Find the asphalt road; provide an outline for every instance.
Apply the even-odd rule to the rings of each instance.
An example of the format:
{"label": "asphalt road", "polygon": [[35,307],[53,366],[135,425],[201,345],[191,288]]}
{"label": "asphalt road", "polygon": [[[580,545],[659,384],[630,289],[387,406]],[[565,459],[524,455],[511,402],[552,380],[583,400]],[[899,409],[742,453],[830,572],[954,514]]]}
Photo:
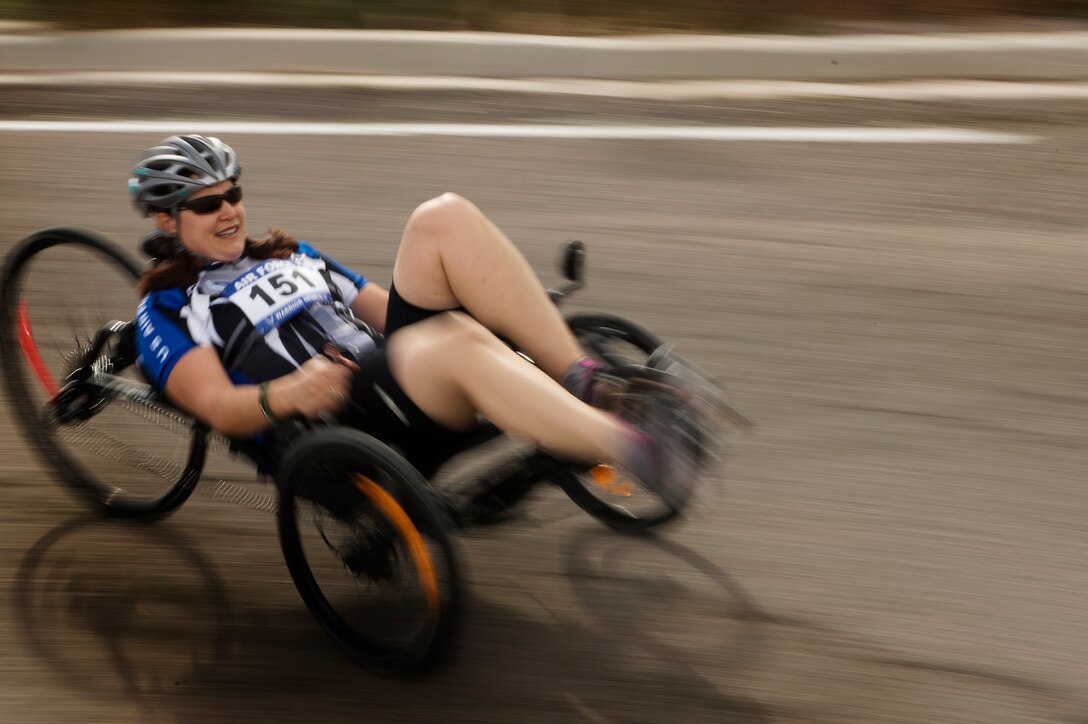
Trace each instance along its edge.
{"label": "asphalt road", "polygon": [[[471,595],[458,657],[435,677],[410,680],[377,679],[344,660],[308,616],[280,560],[272,516],[213,498],[207,485],[176,515],[151,527],[90,519],[30,454],[3,405],[0,487],[0,720],[7,722],[374,721],[553,722],[1088,722],[1088,489],[1088,366],[1084,176],[1088,145],[1081,103],[715,102],[680,104],[448,94],[145,91],[98,89],[4,90],[4,117],[201,117],[279,119],[673,122],[758,125],[937,125],[1027,133],[1041,140],[1028,145],[900,145],[238,136],[228,139],[242,155],[251,229],[281,224],[379,281],[388,281],[399,228],[415,204],[447,189],[469,196],[515,239],[548,282],[560,240],[581,237],[589,247],[589,283],[571,307],[617,311],[657,330],[729,386],[737,403],[760,422],[720,471],[725,493],[653,538],[633,539],[612,534],[555,494],[541,494],[515,522],[462,535]],[[146,226],[128,208],[124,183],[129,162],[156,135],[1,133],[0,211],[5,249],[35,228],[66,223],[92,227],[132,247]],[[103,280],[83,269],[57,285],[73,307],[94,307]]]}

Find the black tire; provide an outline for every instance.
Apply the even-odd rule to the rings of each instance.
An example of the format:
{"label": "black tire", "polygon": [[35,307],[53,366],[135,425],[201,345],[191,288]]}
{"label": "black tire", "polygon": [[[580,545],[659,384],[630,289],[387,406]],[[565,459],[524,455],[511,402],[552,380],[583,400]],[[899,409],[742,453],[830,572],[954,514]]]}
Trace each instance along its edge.
{"label": "black tire", "polygon": [[415,673],[440,663],[449,652],[457,624],[461,599],[459,561],[448,531],[450,523],[439,510],[428,484],[405,459],[381,442],[352,428],[320,428],[301,435],[284,455],[277,478],[280,488],[278,527],[283,554],[294,583],[313,617],[351,659],[381,674]]}
{"label": "black tire", "polygon": [[[109,514],[131,518],[155,519],[174,510],[188,498],[200,477],[205,455],[205,431],[190,419],[164,403],[159,403],[132,362],[131,336],[114,335],[93,361],[95,383],[120,377],[138,394],[110,398],[94,391],[75,395],[82,414],[62,422],[57,411],[68,406],[57,404],[57,391],[73,392],[73,383],[64,380],[86,360],[92,338],[111,320],[132,320],[138,303],[133,288],[142,267],[128,254],[103,237],[87,231],[61,227],[42,230],[24,239],[11,251],[4,265],[0,298],[0,358],[3,364],[3,379],[13,416],[44,465],[52,469],[62,483]],[[93,384],[82,390],[101,390]]]}
{"label": "black tire", "polygon": [[[658,497],[635,482],[626,480],[619,470],[603,465],[589,469],[573,468],[558,475],[556,482],[574,503],[607,526],[620,532],[637,533],[665,523],[675,518],[679,511],[667,505]],[[632,365],[642,365],[653,351],[663,343],[656,335],[636,323],[617,315],[593,312],[582,312],[569,315],[566,322],[587,352],[617,368]]]}
{"label": "black tire", "polygon": [[618,315],[599,312],[577,312],[566,316],[566,322],[578,340],[590,354],[614,367],[621,367],[627,365],[642,365],[653,351],[662,345],[663,341],[653,333],[635,322]]}

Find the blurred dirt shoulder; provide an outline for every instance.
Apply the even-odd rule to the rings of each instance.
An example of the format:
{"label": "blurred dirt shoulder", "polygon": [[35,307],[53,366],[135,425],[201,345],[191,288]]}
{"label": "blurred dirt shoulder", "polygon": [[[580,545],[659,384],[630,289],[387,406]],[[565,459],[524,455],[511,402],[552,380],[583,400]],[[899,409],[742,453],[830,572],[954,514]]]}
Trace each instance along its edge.
{"label": "blurred dirt shoulder", "polygon": [[88,3],[73,0],[0,0],[0,17],[48,23],[64,29],[92,29],[146,27],[181,27],[200,17],[202,23],[226,27],[240,26],[505,32],[553,35],[601,35],[646,33],[796,33],[850,32],[851,25],[880,27],[879,32],[932,32],[985,26],[1004,31],[1036,25],[1088,19],[1088,0],[914,0],[906,4],[897,0],[868,0],[864,3],[798,2],[794,0],[675,0],[671,2],[598,0],[510,3],[505,0],[462,0],[452,3],[433,0],[403,0],[393,3],[368,0],[285,0],[275,3],[237,3],[225,14],[216,0],[190,0],[183,4],[117,0]]}

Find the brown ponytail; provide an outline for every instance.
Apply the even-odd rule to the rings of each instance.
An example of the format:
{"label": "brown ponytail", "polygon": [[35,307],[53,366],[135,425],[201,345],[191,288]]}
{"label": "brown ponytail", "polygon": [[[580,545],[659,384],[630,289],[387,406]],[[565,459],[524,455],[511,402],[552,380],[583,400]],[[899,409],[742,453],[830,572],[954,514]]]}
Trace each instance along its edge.
{"label": "brown ponytail", "polygon": [[[173,237],[159,237],[161,238],[147,250],[155,256],[150,265],[139,278],[136,289],[138,296],[142,297],[152,291],[175,288],[186,289],[197,281],[199,275],[204,266],[204,261],[185,251]],[[290,236],[281,228],[270,230],[264,238],[257,240],[247,237],[244,254],[256,259],[286,258],[297,249],[298,243],[296,239]]]}

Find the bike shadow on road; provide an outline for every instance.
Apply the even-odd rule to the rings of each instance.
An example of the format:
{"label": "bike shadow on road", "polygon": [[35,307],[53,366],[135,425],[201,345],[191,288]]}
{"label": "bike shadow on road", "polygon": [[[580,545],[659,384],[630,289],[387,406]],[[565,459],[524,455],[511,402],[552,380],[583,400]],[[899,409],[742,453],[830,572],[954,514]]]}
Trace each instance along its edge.
{"label": "bike shadow on road", "polygon": [[227,585],[209,559],[176,528],[95,516],[75,517],[48,531],[23,556],[14,581],[12,600],[28,648],[68,687],[96,697],[134,703],[148,722],[159,718],[158,703],[184,680],[197,678],[227,655],[233,625]]}
{"label": "bike shadow on road", "polygon": [[565,721],[616,722],[765,722],[780,718],[889,721],[968,720],[961,717],[1020,712],[1048,721],[1066,721],[1083,707],[1076,696],[1028,677],[971,662],[914,658],[859,634],[769,612],[724,568],[688,547],[659,536],[630,537],[595,529],[574,531],[558,543],[559,568],[470,581],[459,647],[451,662],[426,676],[395,678],[374,676],[347,660],[324,635],[299,600],[281,563],[265,562],[277,553],[272,532],[207,551],[208,542],[170,520],[154,526],[98,517],[78,517],[48,531],[22,556],[11,591],[12,609],[25,644],[20,667],[46,669],[57,681],[57,691],[42,690],[30,713],[35,721],[66,719],[82,697],[111,712],[109,722],[273,722],[320,721],[526,723]]}
{"label": "bike shadow on road", "polygon": [[[506,583],[503,591],[470,585],[461,643],[452,661],[431,675],[398,679],[373,676],[345,659],[311,620],[300,600],[273,607],[252,607],[240,595],[232,563],[213,562],[195,537],[167,521],[154,526],[98,517],[78,517],[51,529],[23,555],[13,587],[13,605],[31,654],[59,678],[61,686],[116,708],[116,721],[294,721],[319,715],[323,721],[386,721],[547,722],[561,720],[654,722],[666,717],[681,721],[764,722],[770,718],[757,701],[726,693],[698,674],[699,668],[665,630],[642,630],[663,589],[654,590],[644,566],[633,577],[595,568],[600,561],[576,551],[594,550],[613,565],[626,560],[623,549],[632,539],[575,535],[566,555],[571,589],[592,620],[569,610],[555,613],[519,582]],[[741,651],[758,645],[758,638],[745,633],[744,618],[760,614],[738,586],[728,584],[715,596],[736,609],[738,625],[728,632],[730,650]],[[706,568],[703,575],[721,585],[722,575]],[[529,606],[510,602],[527,593]]]}
{"label": "bike shadow on road", "polygon": [[764,624],[776,621],[737,580],[718,565],[692,549],[658,535],[618,536],[611,531],[591,530],[569,538],[565,547],[566,572],[570,590],[597,630],[611,641],[618,659],[637,662],[652,675],[653,684],[644,694],[649,700],[680,696],[681,700],[710,702],[709,692],[732,703],[735,716],[714,721],[763,721],[771,719],[770,709],[743,692],[736,684],[761,656],[764,646]]}
{"label": "bike shadow on road", "polygon": [[915,658],[861,635],[808,620],[772,614],[720,565],[688,547],[659,536],[630,537],[595,529],[573,531],[557,543],[559,567],[469,581],[459,647],[451,662],[426,676],[395,678],[374,676],[347,660],[324,635],[299,600],[281,563],[259,559],[276,555],[273,532],[207,551],[208,542],[170,520],[154,526],[98,517],[78,517],[47,531],[21,558],[11,593],[12,609],[23,638],[21,668],[47,670],[57,681],[56,691],[42,690],[30,713],[35,721],[63,720],[83,698],[110,712],[109,722],[273,722],[320,721],[526,723],[565,721],[616,722],[767,722],[784,716],[827,720],[916,721],[957,720],[977,714],[1027,713],[1046,721],[1071,721],[1070,712],[1084,711],[1076,696],[1028,677],[967,661]]}
{"label": "bike shadow on road", "polygon": [[781,718],[817,721],[1082,721],[1083,705],[1075,694],[1024,674],[1004,671],[988,662],[912,656],[858,631],[833,627],[811,617],[771,613],[720,566],[689,548],[656,535],[624,540],[604,531],[578,535],[567,542],[567,572],[571,590],[599,631],[607,632],[619,658],[641,657],[666,675],[661,692],[646,688],[648,698],[658,698],[667,690],[694,700],[704,691],[726,692],[731,701],[751,701],[756,710]]}

